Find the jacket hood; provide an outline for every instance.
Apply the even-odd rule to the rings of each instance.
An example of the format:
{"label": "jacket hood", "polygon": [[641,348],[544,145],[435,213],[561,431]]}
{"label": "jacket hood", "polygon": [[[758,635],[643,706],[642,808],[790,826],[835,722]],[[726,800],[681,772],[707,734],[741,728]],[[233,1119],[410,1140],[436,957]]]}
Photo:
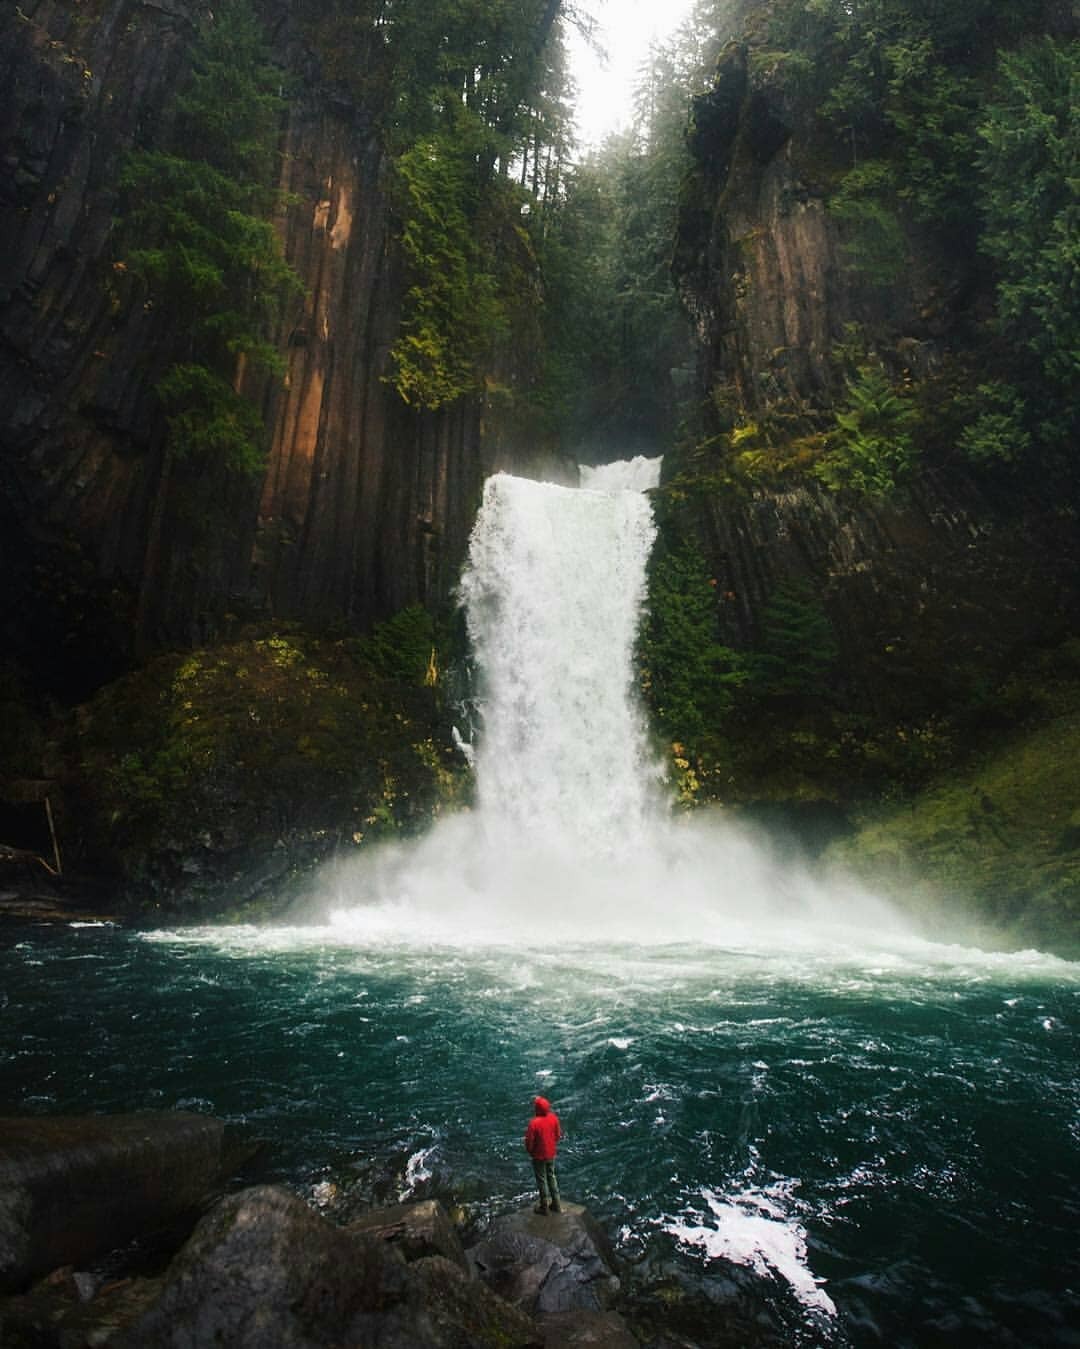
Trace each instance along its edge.
{"label": "jacket hood", "polygon": [[548,1100],[541,1096],[534,1097],[534,1104],[535,1110],[538,1115],[548,1114],[551,1108]]}

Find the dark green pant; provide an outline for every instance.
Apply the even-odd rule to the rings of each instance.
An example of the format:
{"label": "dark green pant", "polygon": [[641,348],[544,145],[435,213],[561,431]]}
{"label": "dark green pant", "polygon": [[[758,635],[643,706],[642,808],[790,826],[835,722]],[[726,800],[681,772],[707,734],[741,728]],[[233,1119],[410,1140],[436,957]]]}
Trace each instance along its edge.
{"label": "dark green pant", "polygon": [[539,1193],[540,1206],[558,1206],[560,1202],[560,1194],[553,1160],[543,1161],[533,1159],[534,1172]]}

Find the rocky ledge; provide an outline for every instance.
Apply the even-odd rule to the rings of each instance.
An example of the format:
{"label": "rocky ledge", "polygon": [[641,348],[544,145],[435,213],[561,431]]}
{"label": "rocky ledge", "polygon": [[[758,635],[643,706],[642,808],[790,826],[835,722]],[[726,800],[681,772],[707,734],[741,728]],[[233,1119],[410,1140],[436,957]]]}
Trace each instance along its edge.
{"label": "rocky ledge", "polygon": [[207,1116],[181,1112],[148,1112],[115,1116],[0,1119],[0,1293],[20,1290],[30,1281],[60,1266],[84,1261],[162,1226],[199,1207],[225,1172],[224,1124]]}
{"label": "rocky ledge", "polygon": [[612,1306],[621,1286],[604,1233],[584,1208],[567,1203],[559,1216],[512,1212],[491,1222],[480,1242],[467,1251],[445,1208],[435,1200],[377,1209],[344,1227],[329,1221],[284,1187],[262,1184],[211,1201],[162,1274],[105,1280],[75,1267],[196,1205],[222,1173],[222,1124],[202,1116],[151,1114],[64,1120],[0,1120],[0,1269],[8,1298],[0,1303],[0,1342],[12,1349],[202,1349],[310,1349],[376,1346],[380,1349],[569,1349],[631,1349],[642,1342]]}

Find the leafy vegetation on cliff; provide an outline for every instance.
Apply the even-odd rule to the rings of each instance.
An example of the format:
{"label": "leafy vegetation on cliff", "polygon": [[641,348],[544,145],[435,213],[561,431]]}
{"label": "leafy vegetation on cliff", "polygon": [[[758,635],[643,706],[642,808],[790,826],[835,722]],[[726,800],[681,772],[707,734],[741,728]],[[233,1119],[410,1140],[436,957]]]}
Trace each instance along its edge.
{"label": "leafy vegetation on cliff", "polygon": [[535,304],[539,272],[535,253],[544,209],[559,193],[570,141],[565,60],[558,21],[561,0],[455,0],[438,6],[404,5],[380,16],[392,82],[384,115],[386,140],[394,156],[395,196],[408,282],[399,336],[392,350],[390,381],[406,404],[433,410],[482,390],[497,379],[501,344]]}
{"label": "leafy vegetation on cliff", "polygon": [[[1070,449],[1080,429],[1076,374],[1078,263],[1073,244],[1080,205],[1076,175],[1080,54],[1076,22],[1057,5],[968,0],[945,7],[916,0],[763,0],[723,7],[728,28],[742,45],[723,52],[713,86],[695,100],[690,143],[693,165],[681,206],[677,267],[690,293],[722,190],[737,201],[741,185],[728,183],[728,171],[750,174],[785,142],[792,145],[793,192],[828,204],[845,272],[847,334],[833,333],[834,361],[796,391],[784,376],[784,351],[773,352],[749,385],[745,371],[720,370],[702,405],[695,433],[730,470],[767,479],[794,466],[813,467],[832,488],[881,496],[905,486],[919,465],[967,464],[983,475],[1046,474],[1073,478]],[[736,254],[724,309],[740,307],[741,266]],[[754,461],[747,461],[738,437],[752,434]],[[789,453],[797,439],[808,453]]]}

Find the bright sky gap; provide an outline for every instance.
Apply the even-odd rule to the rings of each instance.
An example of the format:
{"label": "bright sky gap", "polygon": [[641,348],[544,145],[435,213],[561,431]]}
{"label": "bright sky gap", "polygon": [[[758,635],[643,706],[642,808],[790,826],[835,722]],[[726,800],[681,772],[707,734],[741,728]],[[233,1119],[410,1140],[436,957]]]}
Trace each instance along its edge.
{"label": "bright sky gap", "polygon": [[568,28],[568,42],[573,76],[577,84],[576,121],[581,150],[598,146],[611,134],[629,126],[633,112],[633,89],[651,46],[669,39],[689,15],[694,0],[608,0],[594,9],[599,23],[597,38],[606,55],[605,61],[572,26]]}

